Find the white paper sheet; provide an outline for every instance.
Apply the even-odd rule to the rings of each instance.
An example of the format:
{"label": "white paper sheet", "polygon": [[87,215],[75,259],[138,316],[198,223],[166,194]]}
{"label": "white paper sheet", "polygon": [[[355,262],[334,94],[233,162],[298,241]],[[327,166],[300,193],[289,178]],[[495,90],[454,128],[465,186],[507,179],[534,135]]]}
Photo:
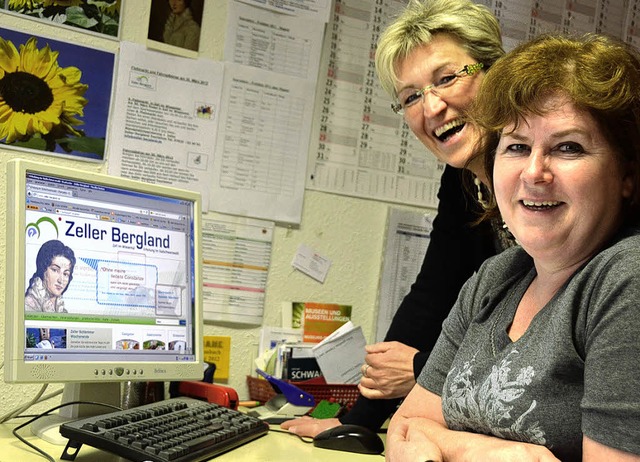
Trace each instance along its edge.
{"label": "white paper sheet", "polygon": [[108,170],[110,174],[152,183],[168,185],[201,192],[203,198],[203,210],[208,210],[209,185],[218,125],[224,64],[205,59],[195,60],[148,50],[142,45],[123,41],[120,48],[117,84],[113,113],[121,116],[113,118],[108,157]]}
{"label": "white paper sheet", "polygon": [[308,148],[313,102],[314,85],[307,80],[226,62],[222,101],[220,136],[216,147],[211,178],[210,209],[223,213],[246,216],[286,223],[299,223],[301,219]]}
{"label": "white paper sheet", "polygon": [[364,361],[366,354],[366,341],[360,326],[354,326],[350,320],[321,342],[313,347],[313,351],[319,366],[327,383],[340,384],[355,384],[359,382],[361,375],[360,369]]}
{"label": "white paper sheet", "polygon": [[227,29],[225,39],[224,57],[226,61],[305,79],[316,83],[318,73],[324,28],[324,23],[318,21],[275,13],[232,0],[227,15]]}
{"label": "white paper sheet", "polygon": [[387,230],[379,296],[379,303],[376,336],[376,342],[382,341],[400,304],[418,275],[430,240],[430,234],[435,213],[416,212],[397,208],[390,208],[388,217]]}
{"label": "white paper sheet", "polygon": [[280,13],[302,17],[306,17],[323,22],[327,22],[329,17],[332,1],[330,0],[239,0],[245,3]]}
{"label": "white paper sheet", "polygon": [[203,250],[203,294],[204,320],[217,321],[256,325],[262,324],[267,277],[270,263],[274,223],[239,217],[226,217],[217,219],[204,219],[202,228]]}

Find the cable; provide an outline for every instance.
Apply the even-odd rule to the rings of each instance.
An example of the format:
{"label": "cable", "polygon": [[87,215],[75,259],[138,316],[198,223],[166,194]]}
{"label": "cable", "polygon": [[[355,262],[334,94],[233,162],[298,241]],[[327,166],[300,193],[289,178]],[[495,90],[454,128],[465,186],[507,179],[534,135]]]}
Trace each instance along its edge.
{"label": "cable", "polygon": [[63,393],[62,389],[56,391],[50,394],[43,397],[42,396],[44,392],[47,388],[49,384],[44,384],[41,388],[35,397],[29,402],[7,413],[0,418],[0,424],[4,423],[13,418],[17,416],[32,406],[40,402],[43,402],[48,400]]}
{"label": "cable", "polygon": [[30,407],[37,403],[39,399],[47,388],[49,384],[44,384],[36,395],[31,401],[16,408],[10,411],[6,414],[0,417],[0,424],[4,423],[8,420],[23,412]]}
{"label": "cable", "polygon": [[79,404],[84,404],[102,406],[116,410],[122,410],[122,408],[108,404],[90,401],[74,401],[72,402],[64,403],[54,407],[36,416],[14,428],[12,432],[15,437],[23,443],[38,452],[50,462],[55,462],[57,461],[44,451],[28,441],[16,432],[21,429],[39,419],[48,415],[52,412],[63,407]]}

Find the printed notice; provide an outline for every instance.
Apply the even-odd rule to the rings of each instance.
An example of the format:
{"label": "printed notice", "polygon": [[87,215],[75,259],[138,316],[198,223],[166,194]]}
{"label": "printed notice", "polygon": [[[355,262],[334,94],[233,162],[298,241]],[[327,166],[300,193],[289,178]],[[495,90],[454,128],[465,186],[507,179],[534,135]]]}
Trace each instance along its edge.
{"label": "printed notice", "polygon": [[203,277],[204,281],[203,294],[204,320],[217,321],[256,325],[262,324],[265,292],[271,253],[274,223],[256,220],[232,217],[226,217],[222,219],[204,219],[202,227],[203,253]]}
{"label": "printed notice", "polygon": [[313,102],[314,84],[307,80],[232,63],[226,63],[221,115],[221,135],[216,146],[211,185],[209,209],[222,213],[246,216],[283,223],[299,223],[301,218]]}
{"label": "printed notice", "polygon": [[432,228],[433,214],[418,212],[396,208],[390,208],[387,227],[387,231],[379,297],[379,311],[377,325],[376,341],[382,341],[401,302],[408,293],[420,270],[430,239],[430,235]]}
{"label": "printed notice", "polygon": [[224,58],[227,61],[306,79],[315,82],[317,78],[324,27],[324,23],[303,18],[294,17],[275,13],[236,2],[230,2],[227,20],[227,30],[225,38]]}
{"label": "printed notice", "polygon": [[326,23],[328,19],[331,10],[332,0],[240,0],[245,3],[256,6],[279,13],[297,16],[298,17],[305,17]]}
{"label": "printed notice", "polygon": [[208,210],[209,183],[218,123],[224,64],[204,59],[195,60],[148,50],[142,45],[122,41],[119,58],[118,83],[115,101],[114,113],[121,115],[114,119],[109,154],[109,173],[115,175],[151,183],[173,186],[200,192],[203,198],[203,210]]}

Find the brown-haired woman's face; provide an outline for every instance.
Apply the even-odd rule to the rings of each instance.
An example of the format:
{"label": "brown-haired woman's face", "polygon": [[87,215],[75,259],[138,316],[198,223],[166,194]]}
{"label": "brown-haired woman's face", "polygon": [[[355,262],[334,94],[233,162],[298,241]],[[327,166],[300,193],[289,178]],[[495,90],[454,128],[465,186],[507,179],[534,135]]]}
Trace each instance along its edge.
{"label": "brown-haired woman's face", "polygon": [[44,273],[44,284],[48,291],[48,292],[57,297],[61,296],[67,286],[68,286],[71,274],[71,264],[70,260],[62,256],[55,256],[52,260],[51,264],[48,266]]}
{"label": "brown-haired woman's face", "polygon": [[[404,116],[407,124],[418,139],[440,160],[455,167],[463,167],[469,158],[478,133],[462,118],[463,111],[469,106],[476,94],[484,74],[480,72],[474,75],[458,78],[454,84],[447,89],[446,95],[438,96],[428,91],[424,95],[423,100],[406,109]],[[446,34],[438,34],[427,44],[414,50],[398,67],[397,74],[399,83],[396,89],[397,94],[417,91],[429,85],[443,81],[462,69],[466,65],[476,63],[454,37]]]}
{"label": "brown-haired woman's face", "polygon": [[493,174],[495,195],[503,219],[526,251],[537,260],[551,261],[559,268],[577,264],[592,256],[621,225],[623,204],[631,195],[634,188],[633,180],[623,168],[613,147],[604,135],[596,120],[588,111],[577,108],[569,99],[558,96],[548,97],[543,106],[547,111],[544,115],[530,114],[517,126],[508,126],[504,130],[497,148]]}

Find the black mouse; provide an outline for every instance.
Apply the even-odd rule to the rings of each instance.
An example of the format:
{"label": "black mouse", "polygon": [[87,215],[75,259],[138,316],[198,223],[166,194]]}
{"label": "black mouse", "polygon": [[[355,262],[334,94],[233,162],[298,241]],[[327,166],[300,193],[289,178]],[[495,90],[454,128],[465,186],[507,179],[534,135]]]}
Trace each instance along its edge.
{"label": "black mouse", "polygon": [[351,424],[345,424],[324,431],[315,436],[313,442],[314,446],[322,448],[366,454],[381,454],[384,450],[384,445],[382,440],[376,432],[365,427]]}

